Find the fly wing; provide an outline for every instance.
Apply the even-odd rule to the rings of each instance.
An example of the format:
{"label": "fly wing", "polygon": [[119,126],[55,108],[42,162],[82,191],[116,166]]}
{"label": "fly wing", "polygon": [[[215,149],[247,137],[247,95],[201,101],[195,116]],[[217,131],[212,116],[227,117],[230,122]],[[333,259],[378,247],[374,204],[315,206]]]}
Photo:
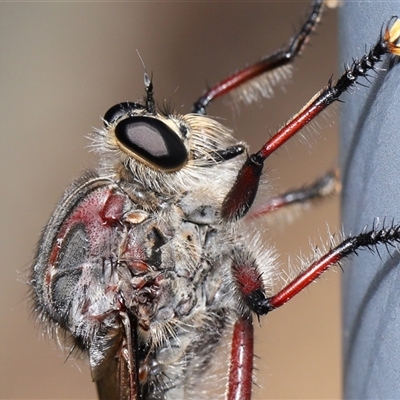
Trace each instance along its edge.
{"label": "fly wing", "polygon": [[121,389],[119,377],[120,371],[120,361],[117,357],[110,359],[105,368],[102,368],[103,372],[101,378],[95,380],[97,388],[98,397],[100,400],[113,399],[120,399],[121,395],[120,393]]}
{"label": "fly wing", "polygon": [[96,380],[97,391],[99,400],[108,400],[112,399],[125,400],[136,400],[140,398],[137,395],[138,391],[138,387],[133,387],[130,383],[128,367],[122,357],[113,357],[102,369],[103,374],[100,378]]}

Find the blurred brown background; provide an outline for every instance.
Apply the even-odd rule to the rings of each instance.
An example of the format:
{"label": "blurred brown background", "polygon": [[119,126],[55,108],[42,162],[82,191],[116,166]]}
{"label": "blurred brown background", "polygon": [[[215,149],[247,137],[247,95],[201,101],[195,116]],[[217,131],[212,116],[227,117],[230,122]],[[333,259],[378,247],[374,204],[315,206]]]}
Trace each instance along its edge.
{"label": "blurred brown background", "polygon": [[[101,123],[100,118],[109,107],[120,101],[137,100],[143,96],[143,67],[136,52],[138,48],[148,70],[154,73],[155,94],[158,101],[170,100],[179,112],[188,112],[194,100],[201,94],[207,83],[211,84],[238,68],[283,45],[299,26],[308,8],[308,1],[221,2],[115,2],[0,3],[0,8],[1,166],[1,248],[0,399],[74,399],[95,398],[95,391],[85,362],[65,361],[66,357],[52,341],[44,340],[34,323],[27,304],[27,288],[24,284],[39,234],[65,187],[84,169],[94,165],[97,159],[88,152],[86,134]],[[256,338],[257,385],[254,389],[256,399],[283,398],[340,398],[340,341],[338,273],[330,273],[287,305],[262,320]],[[222,117],[225,124],[235,129],[237,137],[247,141],[254,150],[337,72],[336,45],[336,11],[327,11],[322,24],[302,58],[296,61],[293,82],[287,84],[284,91],[277,89],[275,99],[250,107],[242,106],[238,114],[227,102],[217,101],[209,108],[209,114]],[[310,132],[308,143],[294,139],[268,161],[275,191],[296,187],[312,180],[336,162],[338,110],[318,119],[320,135]],[[266,239],[279,247],[282,265],[302,251],[308,256],[310,252],[309,237],[314,244],[327,237],[327,223],[334,232],[338,225],[338,199],[332,199],[285,228],[273,226]]]}

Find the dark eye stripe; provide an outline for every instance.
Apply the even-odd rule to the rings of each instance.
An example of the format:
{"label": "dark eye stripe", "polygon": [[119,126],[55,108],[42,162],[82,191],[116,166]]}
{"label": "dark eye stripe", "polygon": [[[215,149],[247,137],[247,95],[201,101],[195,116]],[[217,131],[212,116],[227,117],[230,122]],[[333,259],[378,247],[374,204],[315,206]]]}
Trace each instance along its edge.
{"label": "dark eye stripe", "polygon": [[118,104],[117,104],[112,107],[108,110],[104,116],[103,120],[109,124],[111,124],[116,121],[120,118],[128,114],[134,110],[139,109],[144,109],[144,108],[141,104],[132,102],[123,102]]}

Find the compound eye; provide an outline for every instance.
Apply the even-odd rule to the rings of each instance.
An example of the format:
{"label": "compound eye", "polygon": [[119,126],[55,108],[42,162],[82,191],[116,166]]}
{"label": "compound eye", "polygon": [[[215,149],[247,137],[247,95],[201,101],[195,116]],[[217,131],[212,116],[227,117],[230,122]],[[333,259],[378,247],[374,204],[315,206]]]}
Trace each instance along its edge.
{"label": "compound eye", "polygon": [[121,149],[136,158],[143,160],[155,168],[160,170],[171,171],[177,170],[186,164],[188,157],[187,151],[182,141],[176,133],[167,125],[163,122],[155,118],[140,116],[136,116],[127,118],[118,123],[115,129],[116,138]]}
{"label": "compound eye", "polygon": [[123,102],[118,104],[117,104],[110,108],[105,114],[103,120],[104,118],[105,123],[111,124],[113,123],[122,117],[136,109],[142,109],[144,108],[141,104],[132,102]]}

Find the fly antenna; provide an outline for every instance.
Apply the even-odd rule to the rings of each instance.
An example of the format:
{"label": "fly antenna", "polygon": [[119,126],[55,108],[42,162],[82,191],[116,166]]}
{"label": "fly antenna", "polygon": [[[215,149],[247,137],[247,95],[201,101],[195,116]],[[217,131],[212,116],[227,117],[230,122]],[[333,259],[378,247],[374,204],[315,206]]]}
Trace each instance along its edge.
{"label": "fly antenna", "polygon": [[144,80],[146,95],[146,108],[148,112],[152,114],[156,114],[156,110],[155,103],[153,95],[154,91],[153,93],[152,74],[150,78],[146,71],[144,74]]}
{"label": "fly antenna", "polygon": [[152,79],[153,81],[153,76],[151,73],[151,77],[149,77],[145,64],[138,50],[139,49],[136,49],[138,56],[141,61],[144,71],[144,82],[146,94],[145,102],[147,111],[152,114],[156,114],[156,108],[154,99],[153,94],[154,93],[153,88]]}

